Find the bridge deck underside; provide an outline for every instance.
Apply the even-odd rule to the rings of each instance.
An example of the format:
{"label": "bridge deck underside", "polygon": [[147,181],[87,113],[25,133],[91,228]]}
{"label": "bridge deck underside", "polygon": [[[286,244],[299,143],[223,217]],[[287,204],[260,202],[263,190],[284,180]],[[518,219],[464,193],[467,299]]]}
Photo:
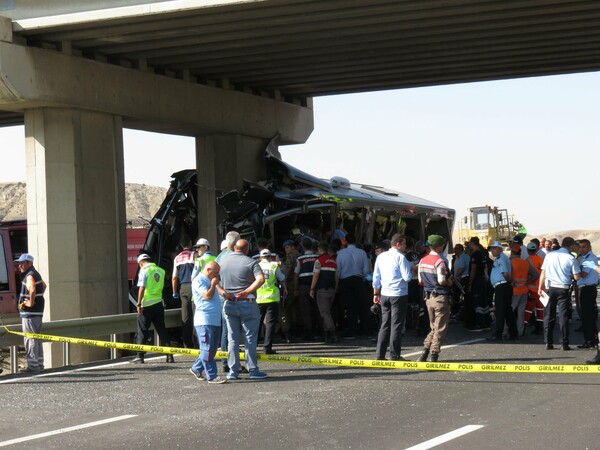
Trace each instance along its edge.
{"label": "bridge deck underside", "polygon": [[531,0],[263,0],[172,10],[164,12],[94,20],[92,11],[78,21],[65,14],[65,23],[44,25],[32,19],[14,22],[14,33],[31,45],[60,50],[68,47],[73,54],[204,84],[237,89],[261,95],[279,96],[288,99],[345,93],[592,71],[600,70],[600,3],[596,0],[572,1]]}

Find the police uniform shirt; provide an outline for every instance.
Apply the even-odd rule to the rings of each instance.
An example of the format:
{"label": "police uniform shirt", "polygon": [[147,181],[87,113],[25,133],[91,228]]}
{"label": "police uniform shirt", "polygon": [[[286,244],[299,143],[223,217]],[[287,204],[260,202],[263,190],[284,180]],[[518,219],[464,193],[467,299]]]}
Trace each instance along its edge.
{"label": "police uniform shirt", "polygon": [[580,286],[592,285],[595,286],[599,283],[599,276],[595,269],[598,267],[598,259],[591,251],[581,257],[579,262],[581,271],[588,274],[584,277],[583,276],[576,282]]}
{"label": "police uniform shirt", "polygon": [[150,265],[146,265],[142,268],[141,268],[138,274],[138,279],[137,286],[140,287],[144,287],[146,286],[147,276],[147,270],[149,266]]}
{"label": "police uniform shirt", "polygon": [[548,253],[542,265],[542,270],[544,270],[546,279],[548,283],[548,287],[552,287],[552,286],[565,288],[570,285],[573,275],[579,273],[580,271],[579,265],[573,255],[563,248],[558,249],[558,250]]}
{"label": "police uniform shirt", "polygon": [[494,260],[490,276],[490,281],[494,287],[502,282],[508,282],[502,273],[506,273],[510,274],[512,271],[512,266],[509,259],[504,253],[500,253],[500,255]]}

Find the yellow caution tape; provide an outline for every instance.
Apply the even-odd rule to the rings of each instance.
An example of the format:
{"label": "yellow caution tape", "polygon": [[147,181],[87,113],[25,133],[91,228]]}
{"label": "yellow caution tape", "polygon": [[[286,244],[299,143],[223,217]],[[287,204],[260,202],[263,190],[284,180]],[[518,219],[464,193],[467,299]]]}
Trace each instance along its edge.
{"label": "yellow caution tape", "polygon": [[[424,362],[358,359],[302,356],[257,354],[260,361],[279,362],[310,365],[325,365],[330,366],[410,370],[448,371],[467,372],[545,373],[600,373],[600,365],[529,364],[496,364],[441,362]],[[91,346],[110,349],[117,349],[144,352],[198,356],[200,350],[182,348],[124,343],[58,336],[11,331],[4,327],[8,333],[47,341]],[[227,352],[217,351],[214,359],[223,359],[227,357]],[[240,358],[244,360],[244,354],[240,352]]]}

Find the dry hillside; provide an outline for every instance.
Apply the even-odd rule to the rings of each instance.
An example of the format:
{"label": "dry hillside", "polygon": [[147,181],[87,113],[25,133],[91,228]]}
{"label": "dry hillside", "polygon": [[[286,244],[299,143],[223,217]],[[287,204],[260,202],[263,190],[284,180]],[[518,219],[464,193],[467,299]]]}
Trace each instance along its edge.
{"label": "dry hillside", "polygon": [[[135,225],[142,225],[146,223],[143,219],[149,220],[155,214],[164,198],[167,189],[159,187],[139,184],[126,184],[126,218]],[[14,183],[0,183],[0,221],[26,218],[25,183],[21,182]],[[560,242],[564,236],[570,236],[576,239],[586,238],[590,240],[595,251],[600,253],[600,229],[588,230],[574,229],[543,234],[547,238],[557,238]],[[534,237],[541,237],[541,235],[533,235],[526,238],[525,242]],[[458,242],[456,229],[453,238],[454,242]]]}
{"label": "dry hillside", "polygon": [[[127,220],[137,225],[141,225],[147,222],[139,218],[141,217],[147,220],[151,219],[158,209],[163,200],[166,193],[167,189],[159,187],[137,184],[126,184],[126,214]],[[0,183],[0,221],[22,219],[26,218],[26,185],[22,182],[15,183]]]}

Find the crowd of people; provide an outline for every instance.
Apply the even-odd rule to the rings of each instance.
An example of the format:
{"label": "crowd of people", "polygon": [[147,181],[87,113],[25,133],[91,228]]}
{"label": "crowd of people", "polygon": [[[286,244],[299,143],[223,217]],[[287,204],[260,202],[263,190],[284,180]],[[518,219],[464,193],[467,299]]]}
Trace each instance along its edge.
{"label": "crowd of people", "polygon": [[[579,348],[598,348],[596,289],[598,281],[598,263],[588,241],[565,238],[559,246],[557,240],[531,239],[526,246],[519,234],[509,242],[510,255],[506,255],[502,243],[494,242],[486,249],[475,236],[467,243],[454,245],[451,263],[446,255],[446,239],[432,234],[424,244],[398,234],[372,246],[361,246],[353,234],[335,233],[329,241],[318,242],[308,236],[285,240],[281,253],[269,248],[269,240],[258,238],[253,258],[246,258],[248,277],[245,285],[217,284],[221,298],[225,300],[220,347],[234,353],[238,352],[239,334],[229,329],[228,317],[233,304],[227,297],[248,286],[254,286],[255,295],[247,306],[255,312],[257,323],[245,328],[245,344],[252,354],[261,340],[265,354],[276,354],[273,344],[278,338],[285,342],[318,340],[328,343],[338,342],[341,336],[348,338],[377,335],[376,359],[386,359],[387,351],[391,360],[401,360],[401,337],[408,328],[426,336],[419,361],[438,361],[441,347],[450,322],[462,322],[469,330],[492,330],[488,340],[519,339],[529,328],[533,334],[543,335],[547,349],[554,349],[554,329],[558,310],[562,350],[570,350],[568,323],[571,316],[571,296],[575,297],[584,339]],[[178,295],[177,274],[185,279],[179,286],[193,283],[202,261],[215,260],[205,239],[200,239],[193,250],[188,239],[176,259],[173,279],[174,295]],[[231,232],[215,262],[220,263],[236,251],[237,233]],[[240,369],[238,360],[225,362],[223,369],[234,380]],[[256,370],[256,360],[248,360],[249,371]],[[187,312],[182,315],[183,322],[192,315]],[[598,354],[590,363],[600,363]],[[190,259],[187,252],[195,252],[196,256]],[[245,289],[242,296],[247,297],[251,291]],[[259,273],[264,281],[258,284]]]}
{"label": "crowd of people", "polygon": [[[598,280],[598,259],[593,253],[590,241],[586,239],[576,240],[570,237],[564,237],[559,245],[557,239],[531,239],[525,246],[522,236],[516,235],[508,244],[510,255],[504,254],[502,243],[494,242],[485,250],[474,237],[466,245],[456,244],[453,259],[452,271],[464,289],[464,293],[454,288],[453,303],[457,318],[464,321],[467,327],[473,329],[484,329],[490,326],[493,311],[495,318],[493,331],[489,340],[499,340],[506,338],[515,340],[524,335],[526,327],[530,327],[533,334],[543,335],[546,350],[554,349],[554,331],[558,314],[560,333],[560,346],[565,351],[570,350],[569,322],[572,316],[572,303],[574,298],[577,312],[582,324],[578,329],[584,336],[578,348],[598,348],[598,331],[596,323],[598,316],[596,301]],[[588,362],[599,363],[597,357]]]}
{"label": "crowd of people", "polygon": [[[311,341],[338,342],[341,336],[348,338],[377,335],[376,359],[402,360],[401,347],[404,330],[413,329],[425,336],[420,361],[438,361],[449,322],[461,322],[469,330],[492,330],[488,340],[518,340],[529,328],[534,335],[542,335],[546,350],[553,350],[557,316],[560,334],[558,345],[565,351],[571,350],[569,330],[573,300],[582,325],[577,329],[583,336],[579,348],[598,348],[598,311],[596,300],[600,269],[589,240],[565,237],[559,245],[557,240],[531,239],[525,246],[522,235],[515,235],[508,244],[509,255],[498,240],[485,249],[476,237],[454,246],[451,261],[447,257],[447,240],[440,235],[430,235],[424,244],[399,234],[372,246],[362,246],[351,233],[334,233],[329,241],[318,242],[308,236],[285,240],[281,254],[269,248],[269,240],[259,237],[255,251],[237,232],[228,232],[217,257],[213,255],[209,241],[201,237],[194,246],[187,235],[179,242],[183,250],[175,257],[172,278],[173,297],[182,303],[182,344],[188,348],[200,348],[200,354],[190,370],[196,378],[215,384],[238,379],[242,372],[254,380],[268,377],[258,368],[257,347],[261,341],[265,354],[275,354],[274,341]],[[146,253],[138,256],[138,328],[136,343],[148,342],[150,328],[153,324],[164,344],[170,340],[164,321],[163,290],[166,274]],[[44,306],[43,292],[45,284],[33,266],[33,256],[24,253],[17,261],[24,278],[19,305],[24,330],[39,333]],[[40,341],[26,338],[27,372],[43,371],[43,356]],[[223,377],[218,374],[215,355],[218,347],[230,353],[223,362]],[[239,363],[239,342],[245,343],[246,367]],[[133,362],[144,363],[144,353],[140,352]],[[600,364],[599,352],[587,363]],[[173,355],[167,355],[166,362],[174,362]]]}

